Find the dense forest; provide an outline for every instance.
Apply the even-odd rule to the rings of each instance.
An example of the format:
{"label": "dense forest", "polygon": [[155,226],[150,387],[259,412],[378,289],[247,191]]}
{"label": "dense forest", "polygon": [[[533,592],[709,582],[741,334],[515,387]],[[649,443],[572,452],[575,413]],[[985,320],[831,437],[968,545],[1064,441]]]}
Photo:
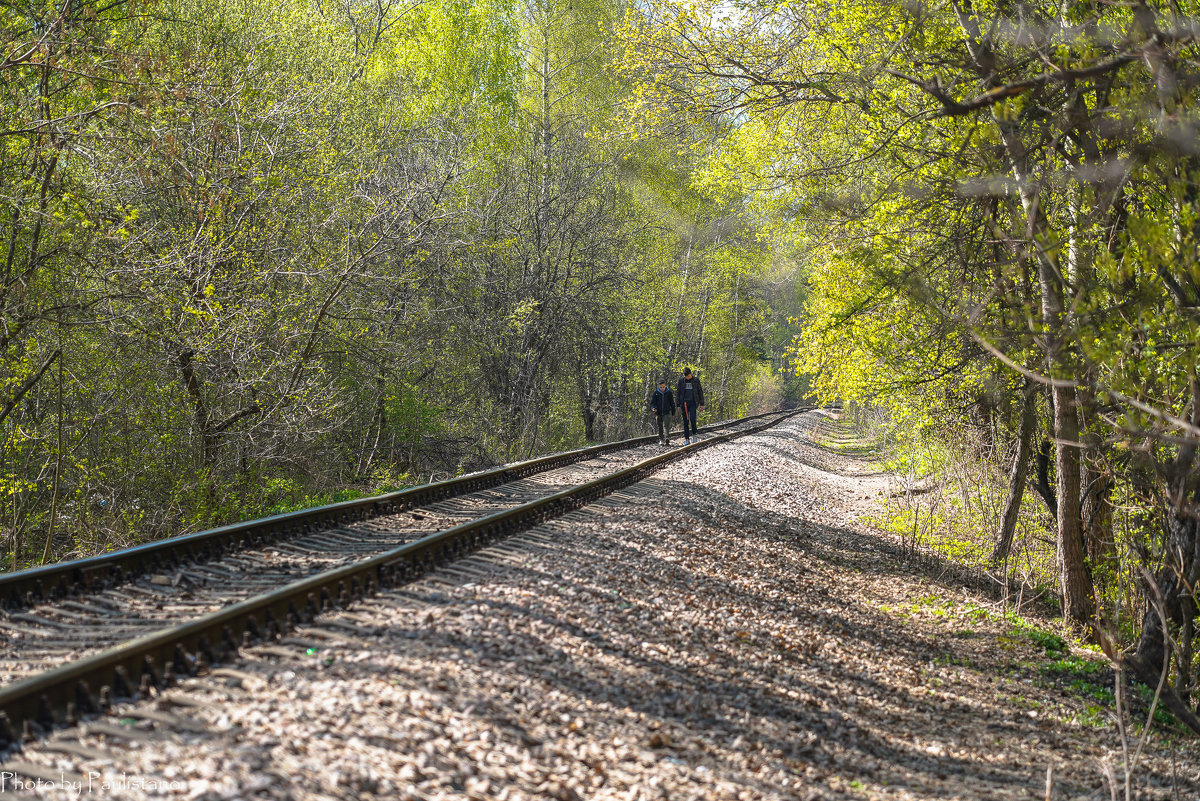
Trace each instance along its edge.
{"label": "dense forest", "polygon": [[698,367],[715,417],[812,398],[843,403],[890,440],[897,468],[915,479],[909,498],[938,487],[943,504],[891,509],[880,522],[992,574],[1040,584],[1075,629],[1162,692],[1173,712],[1198,729],[1197,585],[1200,580],[1200,120],[1200,23],[1187,3],[904,2],[437,0],[408,4],[222,0],[7,0],[0,24],[0,256],[1,502],[9,561],[17,566],[325,499],[340,490],[372,491],[573,444],[645,431],[644,399],[657,376]]}
{"label": "dense forest", "polygon": [[622,112],[638,83],[613,71],[621,7],[546,0],[517,4],[467,0],[334,4],[248,0],[13,0],[0,14],[0,385],[0,498],[8,564],[21,566],[365,492],[374,492],[564,447],[647,432],[645,400],[657,379],[693,365],[707,383],[713,419],[778,404],[785,387],[779,374],[798,291],[782,249],[746,219],[744,194],[706,191],[694,181],[696,124],[669,136],[629,134]]}
{"label": "dense forest", "polygon": [[823,399],[843,399],[873,413],[926,492],[959,476],[959,490],[927,516],[974,525],[976,532],[918,521],[916,504],[897,528],[936,533],[932,546],[979,565],[1014,572],[1041,562],[1066,620],[1164,697],[1174,712],[1197,730],[1197,583],[1200,578],[1200,253],[1199,20],[1189,3],[893,2],[736,4],[658,0],[628,18],[627,74],[653,74],[638,97],[645,119],[666,121],[681,113],[719,115],[732,122],[704,171],[716,186],[754,188],[760,216],[795,230],[810,290],[793,356],[796,367],[811,374]]}

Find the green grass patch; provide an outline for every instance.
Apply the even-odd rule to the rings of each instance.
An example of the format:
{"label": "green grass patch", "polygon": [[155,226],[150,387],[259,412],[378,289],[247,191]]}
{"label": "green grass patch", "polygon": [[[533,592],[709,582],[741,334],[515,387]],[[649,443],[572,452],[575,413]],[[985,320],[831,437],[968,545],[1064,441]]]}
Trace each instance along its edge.
{"label": "green grass patch", "polygon": [[1099,703],[1108,708],[1115,707],[1115,697],[1110,669],[1107,663],[1068,653],[1060,655],[1042,664],[1040,668],[1041,672],[1061,686],[1070,691],[1072,695]]}
{"label": "green grass patch", "polygon": [[1091,675],[1095,676],[1102,675],[1108,672],[1110,666],[1106,663],[1098,660],[1089,659],[1076,655],[1068,654],[1060,658],[1056,659],[1048,663],[1044,668],[1048,671],[1058,673],[1067,673],[1077,675]]}
{"label": "green grass patch", "polygon": [[264,510],[263,515],[268,516],[303,510],[331,504],[354,500],[367,497],[367,493],[350,489],[344,489],[329,493],[305,494],[295,497],[291,497]]}
{"label": "green grass patch", "polygon": [[1070,722],[1081,726],[1093,728],[1104,728],[1110,725],[1112,721],[1104,707],[1094,704],[1089,704],[1073,713],[1070,718]]}
{"label": "green grass patch", "polygon": [[1067,641],[1060,635],[1050,630],[1039,627],[1014,614],[1010,614],[1005,617],[1009,622],[1009,635],[1014,638],[1022,639],[1037,647],[1042,648],[1047,656],[1053,658],[1058,658],[1068,652]]}

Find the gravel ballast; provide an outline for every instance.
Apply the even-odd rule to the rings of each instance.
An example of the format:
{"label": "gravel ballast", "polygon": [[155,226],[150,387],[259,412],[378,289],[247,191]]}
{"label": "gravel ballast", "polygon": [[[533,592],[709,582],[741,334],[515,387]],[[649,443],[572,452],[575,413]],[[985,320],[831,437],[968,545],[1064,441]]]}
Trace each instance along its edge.
{"label": "gravel ballast", "polygon": [[[43,797],[357,799],[1040,799],[1111,799],[1104,770],[1123,783],[1126,762],[1117,730],[1087,700],[1042,672],[1044,647],[1016,632],[993,601],[924,574],[897,557],[893,544],[856,521],[887,482],[864,461],[824,446],[814,433],[831,425],[831,412],[811,412],[767,432],[690,455],[648,480],[408,585],[325,616],[281,643],[247,649],[234,669],[190,680],[156,700],[124,708],[120,722],[58,734],[59,753],[34,744],[19,759],[45,770],[44,780],[8,776],[0,794],[31,791]],[[1132,775],[1134,799],[1200,799],[1200,752],[1191,738],[1154,733]]]}

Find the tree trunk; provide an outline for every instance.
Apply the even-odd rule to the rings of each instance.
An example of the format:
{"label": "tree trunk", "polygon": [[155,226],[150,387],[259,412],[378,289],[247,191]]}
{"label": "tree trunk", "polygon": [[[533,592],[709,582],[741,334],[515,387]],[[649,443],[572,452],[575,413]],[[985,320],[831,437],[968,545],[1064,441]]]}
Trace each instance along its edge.
{"label": "tree trunk", "polygon": [[[371,425],[365,435],[370,438],[370,428],[375,428],[375,434],[372,444],[368,447],[364,447],[364,453],[357,474],[365,476],[373,464],[385,435],[386,423],[386,388],[384,371],[380,370],[376,377],[376,402]],[[412,457],[410,448],[409,470],[413,472]]]}
{"label": "tree trunk", "polygon": [[1080,497],[1080,458],[1078,413],[1076,407],[1076,392],[1073,387],[1059,385],[1053,389],[1057,461],[1058,529],[1058,564],[1063,602],[1063,615],[1070,623],[1081,626],[1090,626],[1094,612],[1093,585],[1084,559]]}
{"label": "tree trunk", "polygon": [[1035,490],[1043,500],[1052,517],[1057,520],[1058,511],[1057,500],[1054,489],[1050,484],[1049,478],[1050,450],[1051,444],[1049,440],[1043,440],[1038,450],[1036,459],[1037,463],[1036,478],[1033,486]]}
{"label": "tree trunk", "polygon": [[1168,624],[1183,625],[1185,612],[1194,608],[1182,602],[1190,594],[1187,587],[1187,574],[1194,571],[1197,542],[1197,526],[1195,520],[1181,516],[1173,505],[1168,512],[1164,561],[1155,578],[1158,593],[1151,588],[1149,595],[1149,606],[1144,617],[1136,654],[1152,673],[1161,673],[1169,653],[1168,637],[1163,625],[1163,616]]}
{"label": "tree trunk", "polygon": [[1103,566],[1105,575],[1115,575],[1118,565],[1116,549],[1112,526],[1112,498],[1113,482],[1111,476],[1096,469],[1086,458],[1083,465],[1081,512],[1085,537],[1085,549],[1094,571]]}
{"label": "tree trunk", "polygon": [[63,419],[64,415],[63,388],[64,381],[63,358],[59,358],[58,363],[56,440],[55,449],[55,462],[49,518],[40,564],[46,564],[49,559],[53,542],[57,515],[64,447]]}
{"label": "tree trunk", "polygon": [[1013,123],[998,119],[997,124],[1010,162],[1026,224],[1025,240],[1033,252],[1030,257],[1036,265],[1041,298],[1041,321],[1044,334],[1045,362],[1048,374],[1054,382],[1051,391],[1056,449],[1058,563],[1064,618],[1073,625],[1090,627],[1094,611],[1092,587],[1083,554],[1080,508],[1080,470],[1079,423],[1075,385],[1062,377],[1070,373],[1068,360],[1064,358],[1064,331],[1067,315],[1062,279],[1053,255],[1040,244],[1050,241],[1049,228],[1041,202],[1039,183],[1028,168],[1029,155]]}
{"label": "tree trunk", "polygon": [[[1167,485],[1167,512],[1163,563],[1154,579],[1155,586],[1147,587],[1149,605],[1144,618],[1136,653],[1138,661],[1150,672],[1160,674],[1169,658],[1170,648],[1164,621],[1181,629],[1191,628],[1196,610],[1193,597],[1200,574],[1200,524],[1193,512],[1200,499],[1200,483],[1194,469],[1197,453],[1196,444],[1183,444],[1171,465]],[[1192,376],[1192,425],[1200,424],[1200,381]]]}
{"label": "tree trunk", "polygon": [[[679,291],[675,319],[675,324],[672,341],[667,353],[667,364],[669,369],[673,366],[678,353],[687,353],[683,335],[683,307],[688,291],[688,284],[690,269],[690,263],[694,242],[697,233],[693,228],[688,235],[688,241],[679,280]],[[697,215],[699,212],[699,200],[697,206]]]}
{"label": "tree trunk", "polygon": [[200,439],[200,464],[205,467],[209,466],[215,444],[209,424],[209,412],[199,380],[196,375],[193,361],[195,354],[192,349],[178,347],[176,357],[182,381],[192,401],[193,407],[193,422],[195,430]]}
{"label": "tree trunk", "polygon": [[1030,457],[1032,436],[1036,423],[1036,387],[1033,381],[1027,379],[1024,386],[1020,419],[1017,437],[1017,450],[1010,474],[1008,497],[1001,520],[994,549],[990,558],[990,564],[994,568],[1007,561],[1010,551],[1022,500]]}

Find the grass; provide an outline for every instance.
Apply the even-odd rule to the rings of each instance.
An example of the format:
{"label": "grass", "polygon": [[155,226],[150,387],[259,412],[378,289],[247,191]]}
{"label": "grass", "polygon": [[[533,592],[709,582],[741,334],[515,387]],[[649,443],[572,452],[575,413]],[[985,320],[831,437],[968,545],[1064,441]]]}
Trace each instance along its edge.
{"label": "grass", "polygon": [[[830,419],[813,431],[813,442],[823,449],[862,460],[872,456],[883,457],[875,438],[864,435],[851,421]],[[885,464],[881,458],[861,463],[864,469],[875,471],[885,470]]]}
{"label": "grass", "polygon": [[[968,567],[986,568],[993,543],[996,516],[1007,491],[1000,473],[966,469],[945,444],[937,441],[907,441],[908,446],[890,455],[874,447],[850,422],[832,420],[820,434],[820,446],[849,455],[876,453],[884,468],[930,481],[936,475],[935,489],[885,503],[867,522],[900,538],[901,543]],[[992,635],[998,651],[1010,651],[1009,679],[1065,694],[1072,700],[1048,705],[1015,693],[1009,700],[1013,706],[1052,715],[1071,725],[1109,727],[1116,716],[1115,673],[1108,661],[1088,653],[1089,647],[1074,643],[1054,629],[1015,614],[928,593],[909,604],[884,609],[902,621],[939,619],[955,626],[949,637],[978,638],[981,623],[999,624]],[[1054,549],[1038,545],[1053,541],[1046,513],[1030,498],[1025,500],[1009,570],[1020,568],[1022,579],[1039,589],[1056,584]],[[1153,688],[1133,684],[1126,696],[1134,730],[1143,725],[1154,695]],[[935,666],[983,669],[969,658],[948,649],[931,660]],[[1170,731],[1179,731],[1180,724],[1159,703],[1153,719]],[[1052,590],[1043,596],[1048,600],[1057,597]]]}
{"label": "grass", "polygon": [[[1105,726],[1110,724],[1115,710],[1112,669],[1108,662],[1091,656],[1082,645],[1073,646],[1061,633],[1009,611],[1002,611],[963,600],[957,600],[934,593],[926,593],[909,604],[882,609],[903,619],[918,617],[956,623],[957,627],[947,635],[951,638],[986,637],[978,628],[984,623],[998,624],[1000,631],[992,630],[998,650],[1014,652],[1015,661],[1011,662],[1009,675],[1012,680],[1031,683],[1037,687],[1062,691],[1077,701],[1078,705],[1055,706],[1056,714],[1066,722],[1086,726]],[[935,657],[931,662],[934,666],[988,669],[965,655],[947,651]],[[1035,698],[1014,694],[1005,699],[1014,708],[1047,713],[1046,704]],[[1156,712],[1156,718],[1168,723],[1170,718]],[[1143,693],[1147,707],[1152,693]],[[936,685],[934,676],[929,681]]]}
{"label": "grass", "polygon": [[1012,625],[1012,631],[1014,635],[1023,637],[1032,644],[1043,649],[1047,657],[1054,658],[1067,651],[1067,642],[1063,637],[1053,632],[1032,625],[1023,619],[1019,619]]}
{"label": "grass", "polygon": [[[964,440],[952,446],[945,441],[946,434],[902,432],[890,425],[874,426],[865,419],[857,426],[844,420],[837,422],[838,431],[824,434],[831,446],[841,443],[860,443],[867,437],[880,445],[875,449],[882,469],[906,478],[908,487],[916,488],[916,493],[895,492],[883,500],[875,514],[863,521],[898,538],[903,547],[945,559],[971,569],[989,570],[997,523],[1008,494],[1007,464],[980,460],[963,455],[982,443]],[[1031,495],[1022,505],[1013,547],[1005,567],[1009,574],[1037,587],[1057,582],[1055,551],[1044,543],[1053,540],[1052,519]],[[853,440],[847,429],[856,429],[858,438]]]}

